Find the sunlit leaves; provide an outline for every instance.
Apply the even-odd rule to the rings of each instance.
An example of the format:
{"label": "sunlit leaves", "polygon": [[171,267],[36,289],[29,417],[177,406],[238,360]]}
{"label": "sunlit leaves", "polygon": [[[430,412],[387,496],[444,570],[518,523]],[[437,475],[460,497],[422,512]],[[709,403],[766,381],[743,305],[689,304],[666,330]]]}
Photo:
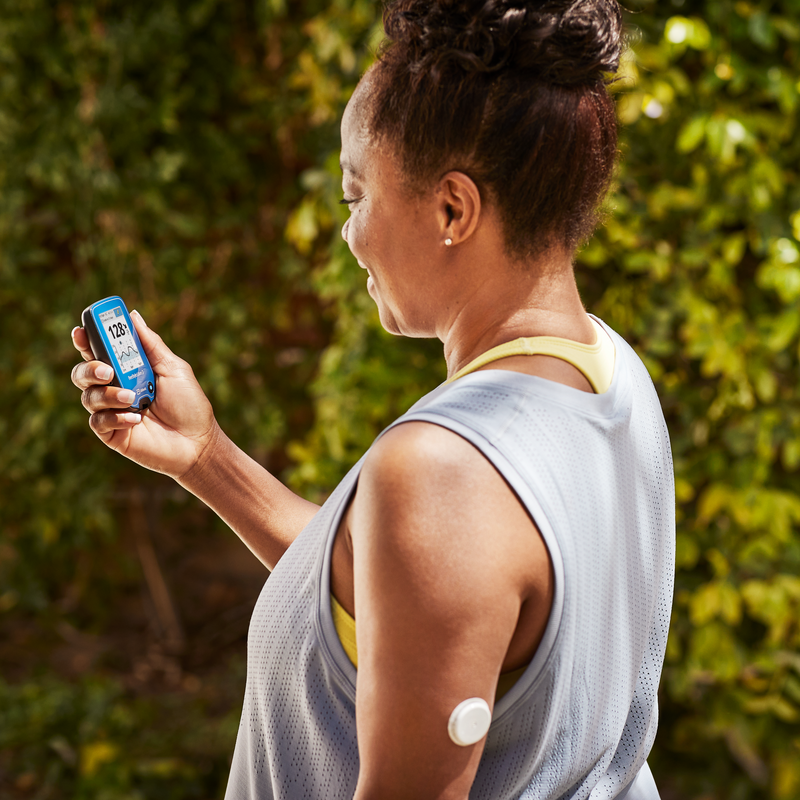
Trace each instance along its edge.
{"label": "sunlit leaves", "polygon": [[[673,730],[659,734],[665,750],[684,748],[683,734],[700,703],[693,737],[718,742],[757,788],[751,796],[791,797],[800,771],[790,763],[796,747],[774,725],[796,726],[799,720],[795,681],[778,654],[797,650],[796,607],[800,494],[787,473],[800,465],[797,425],[800,256],[796,226],[798,64],[793,29],[757,8],[736,3],[736,17],[711,24],[692,42],[694,15],[668,17],[661,26],[643,27],[639,65],[636,91],[645,99],[668,72],[683,71],[692,89],[657,119],[620,107],[629,145],[620,180],[620,189],[634,197],[646,224],[621,204],[616,215],[650,241],[653,265],[662,260],[655,243],[667,240],[672,267],[644,272],[655,282],[639,284],[639,294],[629,294],[639,313],[628,317],[628,331],[659,366],[651,370],[668,411],[676,460],[678,493],[677,592],[665,687],[684,715]],[[652,335],[644,336],[656,314],[672,318],[682,357],[653,355]],[[735,771],[716,774],[715,797],[727,797]],[[608,239],[605,263],[625,264],[629,260]],[[604,297],[620,298],[613,273],[608,272]],[[779,43],[790,48],[764,64],[762,52],[780,52]],[[672,165],[660,153],[671,151]]]}
{"label": "sunlit leaves", "polygon": [[800,722],[794,676],[779,655],[797,650],[796,574],[800,571],[800,492],[795,475],[800,466],[800,197],[798,108],[800,92],[797,10],[794,4],[704,3],[687,0],[662,6],[648,3],[629,19],[638,27],[633,54],[624,60],[625,77],[616,87],[624,144],[615,215],[579,257],[589,272],[583,283],[588,305],[633,340],[659,388],[672,435],[678,493],[677,589],[664,696],[670,727],[661,729],[653,761],[684,769],[691,746],[713,749],[715,769],[705,785],[686,776],[676,781],[679,796],[795,797],[800,778],[797,740]]}
{"label": "sunlit leaves", "polygon": [[711,33],[707,24],[701,17],[695,17],[689,18],[681,16],[674,16],[667,20],[664,30],[664,38],[670,45],[685,45],[698,50],[705,50],[711,45]]}

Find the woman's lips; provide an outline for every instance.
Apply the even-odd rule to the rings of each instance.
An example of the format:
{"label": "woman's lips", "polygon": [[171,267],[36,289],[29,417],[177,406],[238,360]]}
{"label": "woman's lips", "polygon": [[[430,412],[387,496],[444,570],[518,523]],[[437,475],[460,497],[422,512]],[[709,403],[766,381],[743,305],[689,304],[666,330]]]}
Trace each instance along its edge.
{"label": "woman's lips", "polygon": [[357,261],[359,267],[367,271],[368,277],[366,287],[369,294],[374,286],[374,282],[371,274],[369,271],[368,267],[361,262]]}

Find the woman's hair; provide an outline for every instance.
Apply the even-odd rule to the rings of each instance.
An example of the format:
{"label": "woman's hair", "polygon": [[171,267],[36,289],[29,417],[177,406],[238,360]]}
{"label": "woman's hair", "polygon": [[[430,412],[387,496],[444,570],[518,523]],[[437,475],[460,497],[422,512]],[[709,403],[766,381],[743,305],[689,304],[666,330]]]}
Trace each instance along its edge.
{"label": "woman's hair", "polygon": [[388,39],[370,76],[369,127],[374,137],[388,141],[398,158],[409,188],[417,190],[454,168],[467,173],[500,212],[508,253],[517,258],[531,257],[559,243],[571,251],[590,235],[597,223],[597,209],[610,183],[617,155],[615,107],[606,87],[619,62],[622,46],[622,18],[617,0],[389,0],[384,12],[384,26]]}

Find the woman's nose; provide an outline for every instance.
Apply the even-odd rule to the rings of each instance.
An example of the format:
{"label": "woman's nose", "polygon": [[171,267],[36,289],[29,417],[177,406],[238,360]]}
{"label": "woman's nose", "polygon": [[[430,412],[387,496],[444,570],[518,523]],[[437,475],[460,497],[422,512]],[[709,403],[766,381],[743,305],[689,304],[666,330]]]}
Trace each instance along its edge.
{"label": "woman's nose", "polygon": [[350,219],[348,219],[344,224],[341,231],[342,238],[347,242],[347,236],[349,227]]}

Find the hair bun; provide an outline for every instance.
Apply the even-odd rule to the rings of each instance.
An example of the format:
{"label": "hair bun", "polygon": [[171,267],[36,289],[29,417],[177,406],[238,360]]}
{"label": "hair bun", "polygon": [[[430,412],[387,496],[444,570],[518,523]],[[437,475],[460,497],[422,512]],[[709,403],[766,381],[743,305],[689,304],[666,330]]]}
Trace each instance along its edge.
{"label": "hair bun", "polygon": [[409,66],[413,71],[441,70],[447,63],[454,62],[469,72],[495,72],[504,68],[531,71],[541,79],[555,84],[570,85],[592,83],[617,70],[622,49],[622,14],[617,0],[435,0],[396,0],[388,5],[384,14],[384,26],[389,39],[410,48]]}

